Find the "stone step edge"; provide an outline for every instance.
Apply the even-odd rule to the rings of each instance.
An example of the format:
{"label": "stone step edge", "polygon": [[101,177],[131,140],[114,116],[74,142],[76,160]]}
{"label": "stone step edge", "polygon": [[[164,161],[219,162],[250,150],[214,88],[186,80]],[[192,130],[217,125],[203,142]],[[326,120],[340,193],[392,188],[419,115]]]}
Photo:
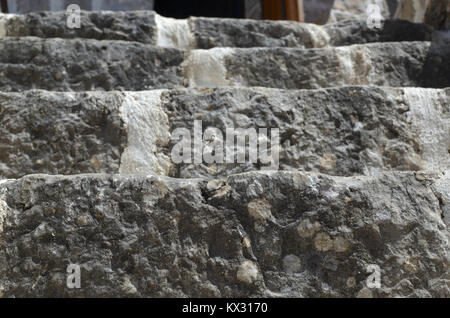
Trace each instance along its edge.
{"label": "stone step edge", "polygon": [[413,176],[420,181],[428,180],[429,181],[434,180],[450,178],[450,169],[446,169],[442,170],[428,170],[406,171],[393,170],[379,171],[377,174],[369,175],[337,176],[319,172],[299,170],[291,170],[287,171],[279,170],[265,170],[253,171],[230,174],[225,177],[205,178],[201,177],[195,178],[179,178],[155,174],[153,173],[144,174],[122,173],[95,173],[63,174],[54,174],[38,173],[28,174],[18,178],[0,179],[0,186],[11,182],[15,182],[26,178],[41,177],[47,177],[65,179],[69,179],[87,177],[103,177],[108,176],[112,177],[135,178],[158,178],[166,180],[177,181],[184,183],[199,182],[208,182],[218,180],[224,180],[238,176],[264,175],[271,176],[279,174],[284,174],[289,175],[300,174],[333,179],[338,181],[370,179],[376,178],[380,175],[409,175]]}
{"label": "stone step edge", "polygon": [[[251,34],[255,28],[267,37],[276,41],[281,39],[264,32],[264,26],[268,25],[272,28],[281,28],[289,32],[290,36],[295,34],[296,39],[287,46],[303,46],[307,48],[317,48],[331,46],[341,46],[353,41],[355,29],[359,37],[368,42],[378,42],[384,34],[383,28],[377,29],[369,28],[365,20],[346,21],[320,26],[315,24],[290,21],[276,21],[241,19],[193,17],[185,19],[175,19],[162,16],[153,11],[135,11],[141,14],[148,14],[148,18],[152,19],[151,34],[144,34],[148,37],[143,41],[157,46],[174,48],[187,49],[203,48],[210,41],[220,41],[220,28],[209,32],[213,32],[216,39],[212,39],[208,34],[202,34],[203,30],[197,29],[197,22],[214,25],[218,22],[241,25],[245,24],[252,25],[249,30],[243,30],[244,34]],[[32,31],[27,29],[27,17],[40,13],[24,14],[0,14],[0,38],[8,36],[12,37],[32,35]],[[405,23],[416,30],[417,37],[427,41],[431,40],[433,29],[423,24],[417,24],[402,20],[386,20],[388,24],[403,28]],[[117,13],[109,11],[100,11],[96,12],[82,11],[83,16],[108,14],[115,15],[128,14],[123,12]],[[67,12],[48,12],[57,20],[66,21]],[[229,46],[219,42],[211,46]],[[76,28],[69,31],[63,31],[76,33]],[[252,46],[267,46],[261,44]],[[348,23],[355,24],[350,27]],[[406,37],[411,39],[411,34]],[[73,33],[67,36],[73,37]],[[135,10],[128,13],[133,14]],[[301,36],[301,41],[297,38]]]}
{"label": "stone step edge", "polygon": [[[413,42],[400,42],[357,44],[346,46],[307,49],[297,48],[274,48],[270,47],[256,48],[221,48],[182,50],[170,48],[162,48],[152,45],[134,42],[134,50],[138,49],[147,50],[153,54],[158,54],[158,60],[165,60],[160,57],[164,51],[175,53],[170,50],[175,50],[180,59],[180,63],[170,68],[161,68],[174,75],[166,82],[132,89],[136,90],[182,86],[190,87],[232,86],[265,87],[304,87],[328,87],[360,84],[397,87],[422,86],[420,82],[431,82],[430,86],[446,86],[446,84],[436,84],[431,81],[438,77],[441,82],[442,68],[435,67],[432,71],[439,74],[431,76],[427,73],[425,79],[419,78],[424,71],[408,72],[408,68],[412,65],[416,68],[421,67],[436,60],[442,62],[442,58],[429,61],[432,46],[431,42],[411,41]],[[127,50],[130,42],[120,41],[84,39],[52,39],[33,37],[21,38],[0,38],[0,45],[35,46],[42,51],[45,45],[51,46],[48,50],[61,46],[67,49],[73,49],[80,43],[95,47],[113,47],[118,50]],[[392,68],[386,72],[386,59],[393,58],[387,51],[397,49],[406,53],[408,59],[402,58],[403,63],[398,64],[399,72]],[[280,77],[279,81],[273,81],[272,74],[262,66],[259,70],[256,63],[267,63],[272,62],[268,67],[277,67],[277,71]],[[316,72],[311,72],[314,68],[325,67],[333,70],[333,75],[324,77]],[[287,68],[285,64],[291,61],[290,54],[298,58],[297,63],[303,69]],[[20,63],[11,58],[13,62],[5,61],[4,65],[14,65]],[[239,67],[234,61],[242,62],[245,67]],[[403,60],[413,60],[420,63],[407,63]],[[304,71],[303,63],[307,63],[308,72]],[[399,74],[407,78],[397,78]],[[16,82],[13,84],[22,85]],[[52,53],[48,53],[50,58]]]}
{"label": "stone step edge", "polygon": [[198,185],[208,192],[211,197],[215,195],[223,195],[222,189],[226,188],[230,180],[245,178],[251,178],[256,179],[260,176],[278,178],[281,176],[290,176],[295,179],[301,178],[314,179],[324,179],[331,180],[337,184],[351,185],[352,183],[359,182],[363,183],[371,180],[375,180],[383,176],[402,177],[411,177],[431,188],[440,201],[444,214],[444,221],[449,227],[450,223],[450,169],[439,171],[424,170],[416,171],[381,171],[373,175],[339,176],[330,175],[323,173],[299,170],[293,171],[268,170],[264,171],[254,171],[231,174],[225,177],[219,178],[176,178],[154,174],[149,174],[145,175],[139,174],[113,173],[114,174],[102,173],[88,173],[68,175],[35,174],[31,174],[15,179],[0,179],[0,196],[2,193],[2,188],[7,188],[9,184],[26,181],[42,178],[47,178],[55,180],[74,180],[82,178],[141,179],[143,180],[148,179],[157,180],[186,185]]}
{"label": "stone step edge", "polygon": [[[0,183],[0,237],[4,244],[0,245],[0,291],[6,297],[168,297],[240,297],[244,296],[267,297],[347,297],[351,296],[364,297],[445,297],[448,293],[448,224],[444,221],[448,214],[448,176],[431,172],[409,173],[390,173],[369,178],[330,178],[324,175],[299,172],[279,173],[251,173],[231,176],[224,182],[207,182],[200,180],[179,181],[158,178],[111,175],[90,175],[67,177],[39,175],[29,176],[16,182]],[[378,268],[385,279],[380,286],[372,289],[366,282],[368,265]],[[66,274],[74,272],[73,264],[84,271],[77,277],[83,288],[69,288]],[[206,282],[217,287],[204,290],[195,285],[181,290],[179,286],[191,286],[192,282]],[[148,282],[144,279],[158,279],[161,267],[175,278]],[[178,275],[178,259],[192,261],[184,269],[185,275]],[[217,248],[232,249],[225,257],[217,255]],[[293,288],[273,288],[279,281],[289,283]],[[417,276],[421,282],[402,285]],[[36,276],[46,272],[36,288]],[[225,278],[218,285],[212,274]],[[318,279],[326,280],[324,286],[317,284]],[[346,270],[337,270],[343,263]]]}
{"label": "stone step edge", "polygon": [[[277,98],[289,97],[290,90],[269,89],[261,88],[232,88],[198,89],[168,89],[134,92],[121,92],[117,91],[109,92],[100,92],[90,91],[78,93],[70,92],[69,93],[38,90],[26,91],[30,92],[47,92],[50,98],[67,95],[70,100],[77,100],[77,96],[87,95],[86,98],[97,97],[101,100],[106,100],[108,96],[114,97],[120,95],[120,103],[114,106],[120,122],[123,123],[123,128],[126,132],[123,143],[123,150],[119,153],[120,159],[116,171],[125,174],[146,174],[171,175],[170,171],[174,164],[164,150],[168,151],[173,132],[178,126],[171,127],[168,110],[164,107],[164,99],[165,93],[186,93],[187,96],[206,95],[210,93],[231,93],[237,96],[241,93],[252,93],[267,94],[268,98]],[[439,101],[450,96],[450,89],[430,89],[387,88],[356,86],[352,86],[345,88],[334,88],[311,90],[297,90],[306,93],[334,92],[353,93],[350,88],[357,88],[356,92],[372,91],[376,93],[385,93],[393,98],[400,98],[398,102],[407,105],[407,109],[410,127],[417,136],[418,145],[423,148],[420,156],[423,161],[422,169],[435,170],[449,167],[450,159],[447,154],[446,129],[446,122],[450,122],[450,117],[443,117],[442,110],[432,106],[432,101]],[[0,93],[0,96],[22,96],[24,92],[17,93]],[[284,96],[276,93],[287,93]],[[430,127],[429,123],[433,121],[433,126]],[[313,96],[305,93],[305,97]],[[190,122],[193,118],[185,120]],[[447,160],[443,157],[447,155]],[[95,162],[91,162],[94,167]],[[118,145],[122,146],[117,140]]]}

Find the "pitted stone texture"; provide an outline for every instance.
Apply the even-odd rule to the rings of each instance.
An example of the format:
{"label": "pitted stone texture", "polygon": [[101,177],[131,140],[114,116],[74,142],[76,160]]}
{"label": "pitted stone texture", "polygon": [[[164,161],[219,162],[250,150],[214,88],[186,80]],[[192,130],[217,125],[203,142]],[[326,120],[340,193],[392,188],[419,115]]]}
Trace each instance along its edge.
{"label": "pitted stone texture", "polygon": [[106,94],[101,92],[83,93],[57,93],[45,91],[30,91],[22,93],[0,93],[0,178],[13,178],[38,172],[52,174],[72,174],[94,172],[116,173],[119,168],[121,155],[127,143],[127,132],[118,107],[122,104],[123,96],[117,93]]}
{"label": "pitted stone texture", "polygon": [[[181,180],[157,177],[137,177],[113,175],[82,175],[69,177],[38,175],[0,182],[0,213],[4,231],[0,233],[0,283],[4,297],[275,297],[350,297],[366,295],[367,266],[378,265],[381,270],[381,289],[369,289],[371,297],[449,297],[448,256],[450,235],[442,217],[441,205],[449,203],[438,198],[432,188],[435,183],[449,178],[448,173],[423,173],[428,178],[420,180],[412,173],[384,173],[376,176],[344,178],[297,172],[272,172],[234,175],[224,180],[229,191],[208,191],[204,180]],[[259,229],[255,229],[256,220],[246,212],[248,203],[262,198],[271,204],[272,218]],[[78,264],[81,268],[81,289],[68,289],[66,285],[66,269],[69,264]],[[320,230],[311,237],[300,237],[296,227],[306,219],[320,223]]]}
{"label": "pitted stone texture", "polygon": [[196,17],[188,20],[192,31],[197,41],[197,47],[204,49],[215,47],[290,47],[311,48],[327,46],[330,40],[326,30],[322,27],[311,24],[300,23],[289,21],[265,21],[238,19],[227,19],[205,18]]}
{"label": "pitted stone texture", "polygon": [[75,93],[50,92],[37,90],[24,93],[0,93],[1,134],[0,141],[0,178],[15,178],[34,173],[67,174],[98,172],[133,174],[153,174],[184,178],[203,177],[207,178],[224,177],[231,174],[270,168],[263,162],[250,162],[248,158],[242,164],[235,159],[230,163],[174,163],[172,152],[180,141],[174,134],[175,129],[186,128],[192,134],[188,144],[192,146],[194,120],[201,121],[201,134],[209,127],[217,128],[226,141],[226,128],[254,129],[259,134],[261,128],[268,128],[269,142],[273,141],[270,129],[278,128],[280,138],[279,169],[315,171],[335,175],[369,175],[386,170],[450,170],[450,143],[449,90],[413,88],[397,89],[358,86],[315,90],[283,90],[259,88],[221,88],[160,90],[136,92],[97,92]]}
{"label": "pitted stone texture", "polygon": [[58,91],[114,90],[141,90],[157,88],[170,88],[184,85],[181,64],[184,58],[184,52],[176,49],[160,49],[156,47],[135,42],[86,40],[44,39],[27,37],[25,38],[8,38],[0,39],[0,49],[2,53],[0,57],[0,90],[7,91],[19,91],[36,88]]}
{"label": "pitted stone texture", "polygon": [[45,39],[26,37],[28,38],[0,38],[0,48],[3,53],[0,57],[0,91],[20,91],[35,88],[60,91],[111,90],[140,90],[182,87],[234,86],[247,87],[257,86],[290,89],[308,89],[352,85],[370,85],[404,87],[408,86],[447,87],[450,80],[447,75],[448,64],[444,57],[450,50],[450,46],[427,42],[403,42],[381,43],[317,49],[273,48],[250,48],[246,49],[216,48],[208,50],[194,50],[188,51],[169,48],[161,48],[136,42],[87,40]]}
{"label": "pitted stone texture", "polygon": [[39,173],[57,174],[100,173],[149,174],[169,175],[172,164],[166,154],[170,140],[170,134],[167,116],[159,107],[161,91],[127,92],[87,92],[83,93],[53,92],[38,90],[32,90],[22,93],[0,93],[0,114],[2,115],[0,129],[0,178],[14,178],[28,174]]}
{"label": "pitted stone texture", "polygon": [[194,17],[187,19],[173,19],[163,17],[152,11],[128,11],[122,12],[100,11],[80,11],[80,28],[70,28],[66,27],[67,14],[63,12],[39,12],[22,15],[0,15],[0,25],[3,25],[4,32],[0,32],[0,37],[9,36],[35,36],[45,38],[82,38],[104,40],[114,40],[135,41],[154,45],[184,49],[207,49],[215,47],[283,47],[316,48],[332,45],[338,46],[352,44],[360,44],[372,42],[413,41],[429,41],[431,37],[431,29],[422,24],[416,24],[398,20],[387,20],[382,29],[370,29],[365,19],[350,20],[340,23],[323,26],[312,24],[289,21],[269,21],[238,19],[229,19]]}
{"label": "pitted stone texture", "polygon": [[342,22],[320,26],[312,24],[287,21],[265,21],[230,19],[196,18],[191,18],[189,22],[197,43],[197,48],[205,49],[215,47],[282,47],[319,48],[329,46],[338,46],[379,42],[422,41],[431,41],[432,28],[424,24],[418,24],[401,20],[384,20],[382,29],[369,28],[366,19],[347,20]]}
{"label": "pitted stone texture", "polygon": [[[254,128],[257,133],[259,128],[278,128],[280,137],[280,169],[316,171],[334,175],[347,175],[372,174],[382,170],[441,170],[450,169],[450,119],[448,109],[450,102],[447,90],[423,89],[414,88],[396,89],[369,87],[347,87],[322,90],[295,90],[291,91],[259,88],[245,89],[234,89],[230,88],[168,91],[163,94],[163,107],[167,110],[171,125],[171,131],[177,128],[188,128],[193,136],[194,120],[201,120],[203,131],[210,127],[219,128],[225,141],[226,128]],[[246,171],[259,170],[262,166],[260,162],[251,165],[248,159],[245,163],[211,164],[177,164],[177,177],[199,177],[222,176]],[[181,140],[172,140],[172,147]]]}
{"label": "pitted stone texture", "polygon": [[23,29],[11,29],[8,33],[14,36],[35,36],[45,38],[85,38],[103,40],[103,39],[112,40],[137,41],[150,44],[156,44],[155,15],[152,11],[128,11],[122,12],[100,11],[80,11],[80,28],[67,28],[67,21],[68,16],[66,12],[45,12],[36,12],[25,15],[16,15],[17,19],[22,22]]}
{"label": "pitted stone texture", "polygon": [[239,82],[245,86],[258,86],[293,89],[297,88],[310,89],[324,87],[350,85],[373,85],[402,87],[403,86],[420,86],[421,76],[430,46],[429,43],[410,42],[408,43],[387,43],[349,46],[345,47],[307,50],[274,48],[266,49],[255,48],[246,50],[236,49],[233,55],[226,59],[226,67],[228,71],[228,77],[231,82]]}
{"label": "pitted stone texture", "polygon": [[337,23],[325,25],[324,28],[330,37],[330,45],[335,46],[340,46],[356,44],[360,44],[378,42],[390,42],[413,41],[431,41],[432,39],[433,30],[429,25],[413,23],[405,20],[384,20],[381,29],[369,27],[366,20],[356,19],[358,20],[347,20]]}

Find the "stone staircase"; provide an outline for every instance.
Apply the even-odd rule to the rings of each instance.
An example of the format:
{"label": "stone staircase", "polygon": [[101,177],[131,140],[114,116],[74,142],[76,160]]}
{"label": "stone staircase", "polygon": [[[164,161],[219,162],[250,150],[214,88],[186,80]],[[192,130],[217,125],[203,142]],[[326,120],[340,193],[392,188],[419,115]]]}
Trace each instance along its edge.
{"label": "stone staircase", "polygon": [[[320,26],[292,22],[199,18],[176,20],[162,17],[151,11],[122,12],[82,12],[80,29],[67,29],[65,12],[48,12],[0,16],[0,297],[449,297],[450,145],[450,46],[427,26],[399,20],[386,20],[382,29],[369,29],[364,21],[355,20]],[[226,163],[174,162],[172,152],[178,141],[175,130],[195,131],[197,121],[225,136],[228,128],[279,128],[278,170],[258,162]],[[68,289],[66,268],[72,263],[81,267],[81,288]],[[381,285],[373,288],[366,283],[372,266],[380,268]]]}

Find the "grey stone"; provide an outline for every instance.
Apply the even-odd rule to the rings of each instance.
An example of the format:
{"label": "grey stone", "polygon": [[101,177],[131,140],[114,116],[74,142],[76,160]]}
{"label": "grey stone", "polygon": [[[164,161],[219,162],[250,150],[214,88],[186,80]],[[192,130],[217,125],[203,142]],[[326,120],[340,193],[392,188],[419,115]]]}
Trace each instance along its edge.
{"label": "grey stone", "polygon": [[[332,10],[356,20],[323,26],[291,22],[198,18],[179,20],[162,17],[151,11],[115,12],[81,12],[81,29],[67,29],[65,12],[47,12],[0,16],[0,297],[450,297],[449,247],[450,203],[450,75],[448,32],[433,32],[429,26],[396,20],[386,20],[381,29],[369,29],[363,13],[365,2],[347,1],[345,9],[337,6]],[[197,120],[202,122],[201,133],[214,126],[214,136],[205,137],[204,143],[211,143],[228,128],[279,129],[279,164],[269,166],[261,160],[249,163],[250,152],[238,144],[235,148],[247,155],[243,163],[176,162],[172,153],[179,140],[178,128],[192,134]],[[81,289],[70,289],[67,283],[69,264],[81,267]],[[101,4],[119,5],[118,0],[81,1],[85,8],[101,9]],[[381,286],[375,288],[366,282],[369,274],[379,268]],[[42,1],[42,5],[62,10],[62,2]],[[438,25],[443,8],[430,7]],[[271,146],[278,145],[273,134],[267,138]],[[397,0],[387,1],[391,12]],[[240,131],[237,138],[246,139],[246,132]]]}
{"label": "grey stone", "polygon": [[0,142],[0,174],[4,179],[38,172],[53,174],[72,174],[94,172],[101,172],[114,173],[118,171],[120,163],[120,157],[124,150],[127,142],[127,133],[125,125],[121,117],[119,106],[123,99],[118,93],[104,94],[100,92],[82,93],[57,93],[45,91],[30,91],[23,93],[0,94],[1,133]]}
{"label": "grey stone", "polygon": [[[17,180],[5,180],[0,183],[0,289],[4,297],[353,297],[449,297],[448,257],[449,231],[443,220],[442,199],[433,187],[435,183],[450,179],[447,173],[429,173],[419,180],[414,173],[403,172],[384,173],[369,177],[338,177],[302,172],[256,172],[234,175],[225,179],[223,188],[210,192],[206,190],[206,181],[199,179],[184,180],[150,176],[91,175],[63,176],[33,175]],[[247,211],[248,204],[262,197],[271,205],[272,218],[260,228],[256,227],[257,221]],[[81,289],[68,289],[66,283],[68,264],[78,264],[81,269]],[[378,265],[381,271],[381,287],[372,289],[366,283],[369,265]],[[300,237],[296,227],[306,219],[319,224],[311,237]],[[294,259],[299,265],[286,269],[286,258]]]}
{"label": "grey stone", "polygon": [[156,47],[135,42],[83,40],[43,39],[30,37],[26,38],[5,38],[0,40],[0,49],[3,53],[0,57],[0,90],[7,91],[19,91],[36,88],[59,91],[112,90],[140,90],[156,88],[166,88],[182,86],[183,82],[181,64],[184,58],[184,52],[173,49],[160,49]]}
{"label": "grey stone", "polygon": [[[210,127],[218,128],[224,137],[227,127],[244,128],[278,128],[280,136],[280,169],[316,171],[333,175],[349,175],[372,174],[382,170],[441,170],[450,168],[450,126],[448,90],[421,89],[417,88],[395,89],[368,87],[347,87],[338,89],[286,91],[266,89],[205,89],[196,91],[174,90],[162,94],[162,108],[167,109],[171,130],[182,127],[188,128],[193,136],[194,120],[202,120],[203,131]],[[176,177],[197,177],[226,176],[230,174],[261,169],[261,163],[251,164],[247,160],[245,164],[177,164]]]}
{"label": "grey stone", "polygon": [[450,144],[449,90],[411,88],[350,87],[313,90],[281,90],[261,88],[221,88],[162,90],[137,92],[102,92],[60,93],[35,90],[24,93],[0,93],[0,142],[0,178],[17,178],[31,173],[72,174],[98,172],[136,174],[156,174],[182,178],[203,177],[208,178],[225,177],[231,174],[268,168],[259,162],[195,164],[191,163],[174,163],[171,153],[178,140],[172,135],[176,129],[187,128],[193,137],[194,120],[202,120],[203,132],[209,127],[216,127],[225,137],[227,128],[269,128],[278,128],[280,137],[279,169],[284,170],[307,170],[342,176],[372,174],[387,170],[450,170],[450,159],[448,155]]}
{"label": "grey stone", "polygon": [[356,19],[358,20],[348,20],[324,26],[330,37],[330,45],[335,46],[380,42],[422,41],[432,41],[433,30],[432,28],[424,24],[413,23],[405,20],[386,20],[384,21],[381,29],[373,28],[368,27],[366,20]]}
{"label": "grey stone", "polygon": [[380,43],[310,50],[289,48],[256,48],[242,49],[220,48],[187,51],[168,48],[161,48],[136,42],[114,41],[52,39],[26,38],[0,38],[0,49],[3,53],[0,57],[0,91],[21,91],[34,88],[59,91],[112,90],[140,90],[183,87],[238,86],[250,87],[257,86],[288,89],[311,89],[347,85],[408,86],[445,87],[450,85],[447,71],[449,66],[444,57],[450,50],[450,46],[441,45],[427,42],[404,42]]}
{"label": "grey stone", "polygon": [[195,48],[206,49],[214,47],[283,47],[316,48],[330,45],[337,46],[375,42],[414,41],[430,41],[432,29],[424,25],[398,20],[387,20],[382,29],[370,29],[367,25],[366,19],[358,19],[346,21],[342,23],[319,26],[312,24],[287,21],[267,21],[236,19],[225,19],[194,17],[180,20],[161,17],[152,11],[128,11],[122,12],[100,11],[96,12],[80,11],[80,28],[69,29],[66,25],[67,16],[65,12],[40,12],[21,15],[0,15],[0,30],[3,26],[5,36],[36,36],[44,38],[86,38],[104,40],[119,40],[134,41],[161,46],[189,49]]}
{"label": "grey stone", "polygon": [[290,47],[310,48],[326,46],[329,40],[329,36],[325,31],[323,27],[310,24],[287,21],[268,21],[227,19],[202,18],[191,18],[189,21],[194,38],[195,37],[198,48],[206,49],[214,47]]}
{"label": "grey stone", "polygon": [[[39,12],[15,16],[11,23],[16,20],[10,29],[8,34],[19,36],[34,36],[44,38],[81,38],[117,40],[134,41],[152,44],[156,44],[155,15],[152,11],[128,11],[122,12],[100,11],[80,11],[80,28],[70,28],[66,27],[68,15],[64,12]],[[22,27],[16,27],[20,23]]]}

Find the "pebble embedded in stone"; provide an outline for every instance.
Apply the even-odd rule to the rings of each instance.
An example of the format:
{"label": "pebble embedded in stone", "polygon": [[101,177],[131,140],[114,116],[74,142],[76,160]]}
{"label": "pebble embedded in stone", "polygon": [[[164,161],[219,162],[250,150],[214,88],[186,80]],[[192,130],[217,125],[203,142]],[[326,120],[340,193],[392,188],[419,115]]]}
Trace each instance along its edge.
{"label": "pebble embedded in stone", "polygon": [[322,232],[317,234],[314,240],[314,246],[315,246],[317,250],[324,252],[331,250],[333,247],[333,241],[328,234]]}
{"label": "pebble embedded in stone", "polygon": [[336,237],[334,240],[333,245],[334,243],[334,250],[337,252],[345,252],[349,249],[350,245],[350,242],[346,239],[342,237]]}
{"label": "pebble embedded in stone", "polygon": [[286,255],[283,260],[283,268],[285,272],[292,273],[299,272],[301,268],[301,262],[300,258],[295,255],[292,254]]}
{"label": "pebble embedded in stone", "polygon": [[262,221],[267,220],[271,217],[271,206],[269,202],[265,199],[258,199],[251,201],[248,205],[248,211],[251,217],[252,217],[256,220]]}
{"label": "pebble embedded in stone", "polygon": [[359,298],[373,298],[373,294],[371,290],[370,289],[365,287],[366,288],[361,289],[357,294],[356,297]]}
{"label": "pebble embedded in stone", "polygon": [[255,263],[251,261],[247,260],[246,259],[239,267],[237,273],[237,279],[242,282],[249,284],[251,284],[257,280],[258,274],[258,269]]}
{"label": "pebble embedded in stone", "polygon": [[297,227],[297,231],[300,237],[304,238],[308,238],[314,236],[314,235],[320,228],[320,223],[316,222],[318,221],[312,222],[308,219],[304,219]]}

